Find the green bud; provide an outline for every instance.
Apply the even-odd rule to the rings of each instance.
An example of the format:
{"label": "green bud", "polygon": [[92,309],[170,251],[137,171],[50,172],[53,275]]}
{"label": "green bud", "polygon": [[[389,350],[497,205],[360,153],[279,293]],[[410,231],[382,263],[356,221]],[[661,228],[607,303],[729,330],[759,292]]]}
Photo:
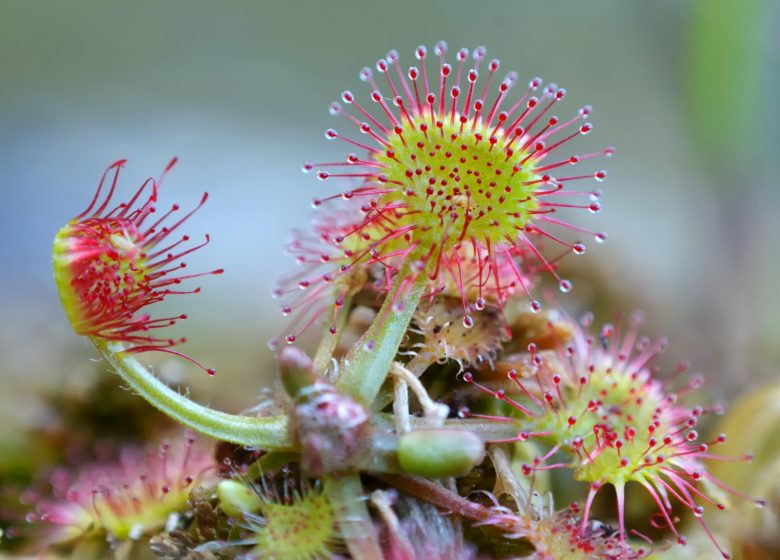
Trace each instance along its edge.
{"label": "green bud", "polygon": [[219,481],[217,488],[217,494],[219,501],[220,508],[230,517],[235,518],[241,518],[245,512],[256,512],[260,510],[262,504],[262,500],[252,488],[247,486],[236,480],[230,479]]}
{"label": "green bud", "polygon": [[314,371],[312,360],[301,350],[293,346],[289,346],[282,349],[279,355],[278,360],[280,371],[280,377],[285,390],[292,399],[297,399],[306,388],[310,387],[316,383],[319,377]]}
{"label": "green bud", "polygon": [[451,429],[423,429],[406,433],[400,437],[398,449],[398,458],[400,466],[404,472],[431,478],[441,478],[462,476],[466,474],[474,467],[482,462],[485,453],[483,441],[470,431]]}

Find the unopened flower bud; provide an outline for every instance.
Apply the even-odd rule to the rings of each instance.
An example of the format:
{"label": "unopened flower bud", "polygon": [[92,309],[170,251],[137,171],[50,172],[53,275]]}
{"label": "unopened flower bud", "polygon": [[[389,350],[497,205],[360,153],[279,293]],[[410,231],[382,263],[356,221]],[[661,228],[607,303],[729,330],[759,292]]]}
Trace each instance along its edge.
{"label": "unopened flower bud", "polygon": [[314,385],[320,377],[314,371],[312,361],[305,352],[293,346],[283,348],[280,352],[278,361],[281,381],[287,394],[294,400],[305,395],[305,389]]}
{"label": "unopened flower bud", "polygon": [[402,470],[408,473],[433,478],[441,478],[462,476],[468,473],[472,468],[481,463],[484,457],[484,445],[481,439],[473,433],[468,431],[452,429],[424,429],[406,433],[399,439],[398,458]]}
{"label": "unopened flower bud", "polygon": [[295,394],[295,405],[291,415],[300,445],[302,470],[309,475],[316,476],[349,470],[355,465],[355,461],[365,456],[370,446],[369,436],[371,432],[369,416],[365,409],[352,398],[339,392],[331,385],[314,373],[306,355],[290,346],[283,354],[281,371],[285,388],[291,395]]}
{"label": "unopened flower bud", "polygon": [[224,513],[231,517],[240,519],[245,512],[255,512],[260,510],[262,504],[261,499],[254,490],[238,481],[231,479],[226,479],[219,482],[217,489],[217,493],[220,507]]}

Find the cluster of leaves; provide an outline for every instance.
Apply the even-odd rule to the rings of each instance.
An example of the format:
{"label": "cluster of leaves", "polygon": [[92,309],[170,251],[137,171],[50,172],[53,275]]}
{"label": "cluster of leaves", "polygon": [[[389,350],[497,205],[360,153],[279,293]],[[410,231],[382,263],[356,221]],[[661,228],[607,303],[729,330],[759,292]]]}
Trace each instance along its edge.
{"label": "cluster of leaves", "polygon": [[[456,299],[441,297],[418,309],[386,383],[380,390],[372,407],[363,407],[333,387],[340,373],[334,365],[320,375],[304,355],[290,347],[281,355],[281,389],[263,411],[285,410],[294,421],[299,447],[295,452],[263,452],[223,443],[215,449],[197,448],[213,476],[199,476],[194,487],[185,487],[184,498],[160,509],[157,501],[131,500],[134,510],[120,512],[127,520],[145,518],[149,524],[118,534],[93,496],[80,500],[79,517],[65,518],[66,530],[43,532],[48,552],[84,554],[129,554],[163,558],[323,558],[355,554],[342,522],[350,505],[334,486],[339,477],[359,472],[373,537],[387,558],[477,558],[481,557],[580,558],[641,558],[653,548],[622,529],[593,520],[581,505],[555,506],[560,500],[583,494],[550,476],[553,468],[565,469],[594,486],[619,483],[624,478],[606,450],[598,484],[587,478],[586,453],[593,453],[599,430],[589,437],[573,429],[585,425],[590,432],[597,423],[581,419],[571,425],[558,395],[546,403],[543,388],[557,386],[551,379],[540,377],[540,363],[550,362],[582,334],[582,327],[562,315],[521,312],[509,321],[511,336],[490,334],[507,328],[493,307],[476,313],[477,329],[467,329],[453,319],[460,306]],[[627,408],[626,382],[647,383],[642,377],[592,367],[583,371],[603,401],[598,409],[639,417],[643,407]],[[363,318],[378,314],[380,300],[369,290],[358,294],[333,348],[331,365],[341,362],[365,329]],[[116,479],[93,482],[97,494],[128,492],[128,468],[115,466]],[[579,388],[575,407],[587,415],[589,397]],[[463,433],[476,434],[479,442],[473,450],[464,452]],[[616,502],[610,498],[597,509],[614,520]],[[44,514],[52,502],[45,500],[38,508],[39,519],[51,522]],[[662,544],[676,529],[672,524],[659,533]],[[129,422],[144,415],[123,406]],[[573,389],[559,383],[562,396]],[[63,503],[75,498],[61,491]],[[634,418],[638,426],[653,420]],[[417,434],[434,438],[414,441]],[[642,394],[654,397],[652,387]],[[601,350],[593,347],[590,359]],[[555,371],[567,373],[559,363]],[[326,332],[325,344],[334,338]]]}

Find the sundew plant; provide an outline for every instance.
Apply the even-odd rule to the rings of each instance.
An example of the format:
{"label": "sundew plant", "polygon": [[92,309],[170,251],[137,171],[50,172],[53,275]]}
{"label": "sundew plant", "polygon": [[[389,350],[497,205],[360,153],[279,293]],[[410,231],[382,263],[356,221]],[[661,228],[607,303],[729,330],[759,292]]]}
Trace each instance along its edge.
{"label": "sundew plant", "polygon": [[[185,234],[188,218],[207,201],[207,194],[186,209],[161,203],[163,177],[172,170],[175,160],[156,178],[128,191],[120,179],[124,159],[109,166],[86,208],[58,232],[54,241],[54,276],[66,314],[76,333],[89,337],[104,361],[126,386],[189,431],[182,442],[126,451],[116,462],[108,460],[53,479],[53,493],[36,493],[28,517],[39,554],[137,554],[151,558],[417,559],[530,558],[539,560],[673,558],[694,534],[707,545],[693,553],[730,558],[729,546],[713,527],[734,500],[764,505],[711,474],[715,462],[750,460],[718,453],[727,436],[707,433],[707,417],[722,410],[694,395],[704,382],[684,364],[667,372],[656,362],[668,342],[643,335],[641,312],[615,318],[574,317],[566,311],[574,284],[559,271],[563,258],[583,259],[608,237],[598,224],[605,164],[616,151],[597,137],[590,105],[576,106],[564,87],[506,70],[482,48],[451,50],[441,41],[431,49],[419,45],[406,63],[396,50],[359,71],[360,89],[343,91],[329,109],[337,121],[324,137],[345,147],[342,160],[305,162],[302,169],[318,180],[311,224],[299,224],[288,246],[297,266],[274,290],[288,327],[268,344],[276,357],[278,382],[261,407],[243,415],[215,410],[164,384],[138,357],[160,351],[191,361],[212,376],[216,371],[181,351],[183,339],[170,338],[165,330],[187,316],[154,314],[154,303],[197,292],[222,270],[191,272],[185,258],[209,243]],[[304,331],[321,337],[310,355],[297,345]],[[636,511],[646,511],[646,522],[637,521]]]}

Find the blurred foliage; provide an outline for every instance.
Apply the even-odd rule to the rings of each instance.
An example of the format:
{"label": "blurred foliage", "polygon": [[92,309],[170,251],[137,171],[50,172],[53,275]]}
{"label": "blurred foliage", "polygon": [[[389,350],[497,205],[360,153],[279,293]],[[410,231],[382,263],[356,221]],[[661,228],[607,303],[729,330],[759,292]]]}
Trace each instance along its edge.
{"label": "blurred foliage", "polygon": [[693,4],[686,67],[693,130],[698,150],[718,188],[739,189],[745,179],[750,177],[749,168],[756,163],[768,136],[761,126],[766,96],[770,93],[771,80],[777,78],[768,74],[763,54],[768,48],[770,23],[773,11],[770,0],[695,0]]}
{"label": "blurred foliage", "polygon": [[735,511],[721,527],[731,538],[734,550],[745,560],[768,560],[780,557],[780,453],[780,380],[754,390],[743,396],[736,402],[718,427],[718,431],[732,436],[719,449],[719,454],[739,458],[749,453],[753,455],[753,461],[747,465],[743,462],[723,462],[713,465],[713,474],[730,486],[739,488],[748,494],[766,500],[768,504],[762,508],[757,508],[746,502],[735,500],[731,506]]}

